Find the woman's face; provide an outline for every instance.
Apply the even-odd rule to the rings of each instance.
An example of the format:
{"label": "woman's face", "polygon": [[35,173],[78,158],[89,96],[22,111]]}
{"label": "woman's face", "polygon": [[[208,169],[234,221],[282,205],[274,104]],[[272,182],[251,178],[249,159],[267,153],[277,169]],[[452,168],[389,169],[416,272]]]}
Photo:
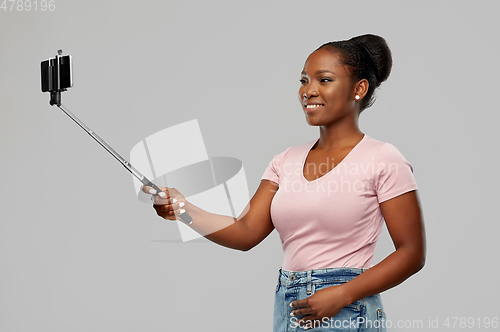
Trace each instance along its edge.
{"label": "woman's face", "polygon": [[354,86],[348,74],[346,67],[340,60],[338,55],[326,49],[319,49],[311,54],[306,61],[301,76],[301,86],[298,93],[299,98],[306,116],[307,122],[311,125],[318,126],[322,126],[334,123],[340,121],[348,116],[352,116],[356,110],[355,95]]}

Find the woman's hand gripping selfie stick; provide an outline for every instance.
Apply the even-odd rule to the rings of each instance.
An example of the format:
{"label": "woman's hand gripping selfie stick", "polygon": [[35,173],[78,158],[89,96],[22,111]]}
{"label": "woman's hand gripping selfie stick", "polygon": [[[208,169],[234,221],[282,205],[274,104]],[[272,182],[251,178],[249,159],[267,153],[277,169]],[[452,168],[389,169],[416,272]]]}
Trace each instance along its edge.
{"label": "woman's hand gripping selfie stick", "polygon": [[[66,108],[61,103],[61,92],[66,91],[67,88],[72,87],[72,75],[71,56],[61,56],[62,51],[60,49],[55,58],[41,62],[42,86],[42,92],[50,92],[50,105],[55,105],[59,108],[75,122],[115,158],[135,177],[145,186],[151,187],[149,193],[155,196],[164,197],[167,195],[161,189],[142,174],[126,160],[122,157],[102,139],[75,116]],[[192,224],[193,218],[187,213],[181,213],[179,217],[181,221],[188,225]]]}

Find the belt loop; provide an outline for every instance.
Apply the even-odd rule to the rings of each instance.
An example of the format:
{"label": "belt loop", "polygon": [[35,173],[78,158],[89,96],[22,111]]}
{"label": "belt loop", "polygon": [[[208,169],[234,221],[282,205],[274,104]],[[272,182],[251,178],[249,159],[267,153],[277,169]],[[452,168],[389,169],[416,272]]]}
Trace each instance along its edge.
{"label": "belt loop", "polygon": [[310,295],[312,291],[312,275],[311,277],[312,272],[313,271],[309,270],[307,272],[307,295]]}

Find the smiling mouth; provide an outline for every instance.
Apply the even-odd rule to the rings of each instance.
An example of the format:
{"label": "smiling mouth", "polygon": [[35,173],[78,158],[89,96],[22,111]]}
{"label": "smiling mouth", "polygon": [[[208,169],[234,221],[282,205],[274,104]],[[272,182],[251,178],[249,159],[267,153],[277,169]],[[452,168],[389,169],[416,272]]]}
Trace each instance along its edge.
{"label": "smiling mouth", "polygon": [[313,110],[323,106],[322,104],[312,104],[310,105],[305,105],[305,108],[308,110]]}

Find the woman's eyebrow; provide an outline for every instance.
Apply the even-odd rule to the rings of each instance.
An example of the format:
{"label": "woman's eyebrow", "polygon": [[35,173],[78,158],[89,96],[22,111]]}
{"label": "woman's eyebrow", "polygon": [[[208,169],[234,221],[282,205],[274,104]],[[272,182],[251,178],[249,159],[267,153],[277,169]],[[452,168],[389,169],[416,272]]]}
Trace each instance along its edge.
{"label": "woman's eyebrow", "polygon": [[[322,74],[326,73],[335,74],[335,73],[329,70],[319,70],[315,72],[315,75]],[[303,72],[302,70],[301,75],[307,75],[307,74],[304,70]]]}
{"label": "woman's eyebrow", "polygon": [[335,74],[335,73],[329,70],[319,70],[315,72],[316,75],[321,74],[327,73],[334,74]]}

